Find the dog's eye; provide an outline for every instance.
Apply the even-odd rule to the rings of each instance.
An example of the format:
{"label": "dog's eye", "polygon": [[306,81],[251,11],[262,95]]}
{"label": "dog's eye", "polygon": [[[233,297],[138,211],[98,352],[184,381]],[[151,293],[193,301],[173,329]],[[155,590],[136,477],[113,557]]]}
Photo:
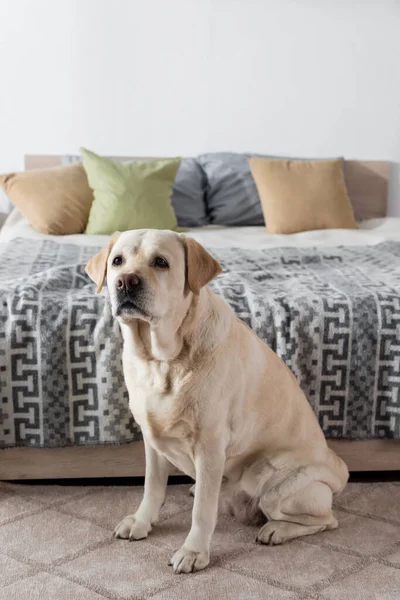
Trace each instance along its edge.
{"label": "dog's eye", "polygon": [[119,266],[121,265],[123,261],[121,256],[117,256],[113,259],[112,264],[114,266]]}
{"label": "dog's eye", "polygon": [[168,269],[169,267],[168,263],[164,258],[160,257],[156,257],[154,261],[154,265],[159,268],[164,269]]}

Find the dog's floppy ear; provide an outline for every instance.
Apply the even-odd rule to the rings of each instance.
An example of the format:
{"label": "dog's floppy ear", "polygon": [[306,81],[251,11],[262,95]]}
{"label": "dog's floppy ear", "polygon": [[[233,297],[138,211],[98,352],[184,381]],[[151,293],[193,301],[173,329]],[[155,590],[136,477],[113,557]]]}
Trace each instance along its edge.
{"label": "dog's floppy ear", "polygon": [[119,236],[121,232],[115,232],[111,237],[109,241],[107,246],[97,254],[89,260],[85,268],[86,272],[89,276],[97,285],[96,293],[99,294],[102,290],[106,276],[107,272],[107,261],[112,248]]}
{"label": "dog's floppy ear", "polygon": [[201,289],[223,271],[218,261],[213,258],[198,242],[191,238],[185,236],[181,234],[184,244],[186,252],[186,265],[187,275],[186,273],[188,288],[195,294],[199,294]]}

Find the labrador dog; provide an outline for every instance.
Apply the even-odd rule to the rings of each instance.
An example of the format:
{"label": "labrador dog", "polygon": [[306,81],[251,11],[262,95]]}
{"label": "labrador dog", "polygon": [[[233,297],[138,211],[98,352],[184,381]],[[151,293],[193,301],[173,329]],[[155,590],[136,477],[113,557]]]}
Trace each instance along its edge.
{"label": "labrador dog", "polygon": [[258,532],[257,541],[264,544],[280,544],[291,539],[339,527],[332,511],[332,497],[343,489],[348,479],[348,470],[345,464],[328,446],[311,407],[290,369],[234,313],[228,304],[209,289],[206,285],[221,272],[221,266],[199,243],[187,236],[170,231],[138,230],[114,234],[107,247],[89,261],[86,270],[100,293],[106,279],[114,317],[118,318],[123,336],[123,370],[129,394],[130,408],[143,433],[146,461],[144,498],[135,513],[124,518],[115,529],[115,537],[133,540],[145,539],[156,522],[165,498],[171,464],[195,480],[194,500],[191,529],[182,547],[172,556],[170,563],[177,574],[206,568],[209,562],[211,538],[216,524],[221,486],[233,513],[244,519],[257,519],[261,512],[266,522]]}

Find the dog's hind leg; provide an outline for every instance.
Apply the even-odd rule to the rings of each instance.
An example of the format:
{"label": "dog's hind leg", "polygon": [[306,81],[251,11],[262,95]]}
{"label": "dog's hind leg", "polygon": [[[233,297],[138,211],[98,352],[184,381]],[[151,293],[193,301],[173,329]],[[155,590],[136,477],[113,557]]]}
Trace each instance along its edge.
{"label": "dog's hind leg", "polygon": [[257,536],[257,542],[262,544],[277,545],[293,539],[295,538],[314,534],[325,530],[337,528],[338,524],[333,521],[327,525],[306,526],[295,523],[282,521],[269,521],[262,527]]}
{"label": "dog's hind leg", "polygon": [[285,478],[280,477],[280,481],[270,481],[260,500],[260,507],[268,519],[268,523],[262,527],[257,536],[257,541],[267,544],[280,544],[294,538],[313,534],[325,530],[338,528],[338,523],[332,512],[332,497],[338,483],[336,476],[327,467],[311,466],[287,474]]}

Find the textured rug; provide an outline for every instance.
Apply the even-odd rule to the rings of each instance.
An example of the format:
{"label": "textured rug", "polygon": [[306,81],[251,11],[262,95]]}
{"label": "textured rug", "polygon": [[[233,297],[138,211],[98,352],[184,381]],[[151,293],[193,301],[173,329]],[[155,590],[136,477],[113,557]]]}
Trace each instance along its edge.
{"label": "textured rug", "polygon": [[75,487],[0,483],[0,600],[161,600],[211,599],[216,600],[256,600],[260,599],[295,600],[400,600],[400,483],[350,484],[336,503],[336,513],[340,523],[339,530],[319,534],[274,547],[255,545],[256,529],[239,525],[228,517],[221,516],[214,538],[211,565],[204,571],[189,575],[174,575],[167,563],[173,551],[181,545],[189,528],[192,501],[188,494],[188,486],[169,486],[167,503],[163,507],[161,521],[147,540],[133,543],[113,539],[111,535],[115,524],[138,505],[142,492],[141,487]]}

